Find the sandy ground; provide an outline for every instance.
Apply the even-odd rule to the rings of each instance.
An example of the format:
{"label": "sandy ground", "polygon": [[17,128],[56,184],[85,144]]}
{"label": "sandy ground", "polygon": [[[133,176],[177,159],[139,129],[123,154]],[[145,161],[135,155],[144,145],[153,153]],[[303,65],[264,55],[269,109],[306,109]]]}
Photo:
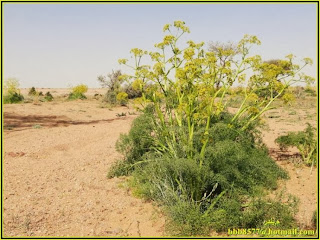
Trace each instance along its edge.
{"label": "sandy ground", "polygon": [[[4,127],[3,142],[4,146],[3,175],[3,236],[114,236],[164,236],[164,230],[165,218],[159,209],[151,203],[134,197],[126,186],[126,181],[122,178],[107,179],[106,175],[112,163],[121,157],[115,150],[115,144],[120,134],[128,132],[132,121],[137,115],[129,115],[135,110],[122,107],[112,109],[102,108],[98,100],[40,103],[36,105],[31,103],[4,105]],[[281,109],[268,114],[266,120],[271,128],[264,130],[264,141],[270,149],[272,155],[280,165],[287,169],[290,175],[290,180],[281,183],[279,190],[284,189],[289,193],[299,197],[300,201],[299,211],[296,217],[301,226],[308,228],[311,224],[311,217],[313,212],[317,207],[317,168],[310,175],[310,168],[302,166],[295,166],[292,162],[279,158],[279,153],[274,141],[277,136],[288,131],[304,130],[307,120],[315,125],[316,109],[306,109],[300,108],[292,116],[292,109]],[[126,117],[117,117],[116,113],[127,112]],[[278,118],[272,118],[272,114],[282,116]],[[291,155],[297,150],[293,149]]]}
{"label": "sandy ground", "polygon": [[107,179],[106,175],[112,163],[121,156],[115,150],[115,143],[120,134],[128,131],[135,115],[129,115],[125,117],[117,117],[116,113],[127,112],[127,108],[117,108],[112,111],[100,108],[98,102],[89,102],[76,101],[63,103],[47,103],[40,105],[25,104],[13,105],[6,105],[4,112],[5,125],[14,126],[12,130],[4,130],[4,169],[3,173],[4,185],[3,189],[4,201],[3,222],[4,236],[141,236],[162,236],[164,220],[151,204],[131,196],[128,190],[120,185],[124,181],[120,179]]}

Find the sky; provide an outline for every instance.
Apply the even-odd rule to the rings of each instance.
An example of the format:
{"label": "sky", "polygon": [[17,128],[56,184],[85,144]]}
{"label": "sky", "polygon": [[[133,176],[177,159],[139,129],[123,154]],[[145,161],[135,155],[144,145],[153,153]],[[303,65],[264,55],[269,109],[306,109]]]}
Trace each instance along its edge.
{"label": "sky", "polygon": [[317,3],[302,4],[258,3],[254,4],[242,3],[232,3],[180,4],[166,3],[132,4],[124,3],[120,4],[102,3],[91,4],[81,3],[50,4],[26,3],[3,3],[3,79],[12,78],[18,79],[22,88],[29,88],[33,86],[37,88],[65,88],[74,86],[78,84],[85,84],[92,88],[100,86],[96,76],[106,75],[114,70],[120,69],[125,73],[128,69],[118,64],[118,58],[130,58],[130,50],[137,47],[146,50],[154,50],[154,44],[162,41],[164,35],[162,31],[164,24],[179,20],[184,21],[191,31],[183,40],[192,40],[196,42],[238,42],[245,34],[256,35],[263,43],[258,47],[254,48],[252,53],[261,55],[264,60],[283,58],[292,52],[299,60],[305,57],[310,57],[314,62],[314,66],[306,68],[305,73],[317,78],[317,53],[318,49],[317,32]]}

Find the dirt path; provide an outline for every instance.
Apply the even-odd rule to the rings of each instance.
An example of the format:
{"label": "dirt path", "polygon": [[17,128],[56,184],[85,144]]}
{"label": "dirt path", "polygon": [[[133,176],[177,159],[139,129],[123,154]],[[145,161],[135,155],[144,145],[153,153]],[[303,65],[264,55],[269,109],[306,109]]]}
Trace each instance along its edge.
{"label": "dirt path", "polygon": [[[42,128],[33,128],[29,125],[35,124],[30,116],[20,124],[11,122],[14,116],[18,117],[24,113],[24,109],[16,105],[4,112],[10,113],[7,119],[7,125],[14,125],[14,129],[4,132],[4,185],[3,189],[4,199],[4,236],[159,236],[163,234],[164,219],[156,212],[151,204],[131,196],[126,189],[118,186],[124,181],[120,179],[107,179],[106,175],[110,166],[119,156],[115,150],[115,143],[120,134],[128,131],[134,116],[117,118],[115,113],[127,110],[122,108],[111,111],[104,109],[98,109],[95,105],[91,106],[93,112],[99,112],[95,117],[97,122],[90,120],[88,124],[75,124],[44,126],[37,122]],[[85,111],[90,112],[85,103],[80,102],[57,105],[51,105],[50,115],[65,111],[68,107],[86,109]],[[54,122],[62,118],[66,120],[75,118],[70,116],[58,116],[50,119]],[[47,110],[42,106],[35,106],[36,110],[42,110],[42,116],[46,116]],[[85,122],[79,115],[77,121]]]}

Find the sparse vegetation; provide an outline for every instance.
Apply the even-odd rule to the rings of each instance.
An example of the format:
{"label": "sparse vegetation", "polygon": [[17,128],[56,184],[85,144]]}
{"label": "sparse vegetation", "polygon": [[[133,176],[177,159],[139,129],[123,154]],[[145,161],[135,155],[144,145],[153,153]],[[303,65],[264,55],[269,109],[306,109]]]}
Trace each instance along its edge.
{"label": "sparse vegetation", "polygon": [[116,106],[118,104],[124,106],[128,105],[128,100],[130,99],[134,99],[142,96],[142,92],[138,89],[136,88],[130,83],[123,84],[125,81],[125,76],[123,76],[120,70],[117,70],[107,75],[108,79],[104,76],[98,76],[98,80],[103,88],[107,86],[108,90],[104,98],[103,97],[103,102],[104,102],[110,105],[110,107]]}
{"label": "sparse vegetation", "polygon": [[107,75],[108,79],[104,76],[102,75],[98,76],[97,80],[98,80],[103,88],[108,88],[108,90],[115,92],[119,92],[121,87],[121,82],[122,84],[121,78],[119,78],[121,75],[121,71],[119,70],[115,70],[117,71],[112,70],[112,73],[111,73]]}
{"label": "sparse vegetation", "polygon": [[314,228],[317,229],[318,217],[318,210],[315,210],[313,213],[312,219],[312,223]]}
{"label": "sparse vegetation", "polygon": [[53,98],[52,94],[48,91],[48,93],[47,91],[44,97],[45,100],[48,101],[52,101],[53,99]]}
{"label": "sparse vegetation", "polygon": [[116,114],[117,117],[122,117],[126,116],[126,113],[123,112],[119,114]]}
{"label": "sparse vegetation", "polygon": [[291,132],[286,135],[280,136],[274,141],[278,144],[279,144],[280,148],[285,149],[289,147],[297,147],[305,164],[312,166],[316,164],[317,166],[317,159],[318,155],[317,146],[317,138],[316,129],[313,127],[308,123],[307,128],[303,131],[295,132]]}
{"label": "sparse vegetation", "polygon": [[71,100],[80,99],[82,100],[88,98],[83,94],[87,92],[88,88],[86,85],[82,84],[81,84],[79,85],[78,85],[72,88],[72,92],[69,94],[68,99]]}
{"label": "sparse vegetation", "polygon": [[4,83],[4,95],[3,100],[4,104],[9,104],[22,102],[24,99],[23,95],[20,94],[19,86],[19,82],[17,79],[13,78],[8,78]]}
{"label": "sparse vegetation", "polygon": [[103,103],[104,102],[110,105],[111,107],[116,105],[117,103],[117,94],[113,91],[108,91],[105,95],[103,99]]}
{"label": "sparse vegetation", "polygon": [[317,92],[316,92],[315,88],[313,88],[309,85],[308,84],[304,91],[308,96],[314,96],[312,97],[317,96]]}
{"label": "sparse vegetation", "polygon": [[29,96],[33,96],[37,95],[37,93],[35,87],[34,87],[30,88],[30,89],[28,93]]}
{"label": "sparse vegetation", "polygon": [[128,94],[124,92],[119,92],[116,97],[117,100],[120,105],[125,106],[127,105],[128,101]]}
{"label": "sparse vegetation", "polygon": [[123,88],[123,91],[128,95],[128,99],[132,99],[139,98],[142,96],[142,92],[138,89],[135,89],[132,85],[132,84],[127,85],[129,84],[125,85]]}

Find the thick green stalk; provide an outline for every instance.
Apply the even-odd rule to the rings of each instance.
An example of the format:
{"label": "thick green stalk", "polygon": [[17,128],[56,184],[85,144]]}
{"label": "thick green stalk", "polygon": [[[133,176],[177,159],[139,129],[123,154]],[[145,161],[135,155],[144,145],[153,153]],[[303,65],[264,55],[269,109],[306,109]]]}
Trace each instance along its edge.
{"label": "thick green stalk", "polygon": [[204,136],[205,134],[205,139],[203,145],[201,149],[200,156],[200,164],[199,162],[200,168],[203,164],[204,156],[206,147],[209,139],[209,135],[208,131],[210,126],[211,114],[213,106],[215,99],[221,90],[223,88],[220,88],[215,94],[212,98],[209,109],[207,118],[205,131]]}
{"label": "thick green stalk", "polygon": [[245,98],[242,102],[242,103],[237,112],[232,119],[231,122],[234,122],[246,108],[245,109],[244,105],[246,102],[250,94],[248,96],[247,94]]}

